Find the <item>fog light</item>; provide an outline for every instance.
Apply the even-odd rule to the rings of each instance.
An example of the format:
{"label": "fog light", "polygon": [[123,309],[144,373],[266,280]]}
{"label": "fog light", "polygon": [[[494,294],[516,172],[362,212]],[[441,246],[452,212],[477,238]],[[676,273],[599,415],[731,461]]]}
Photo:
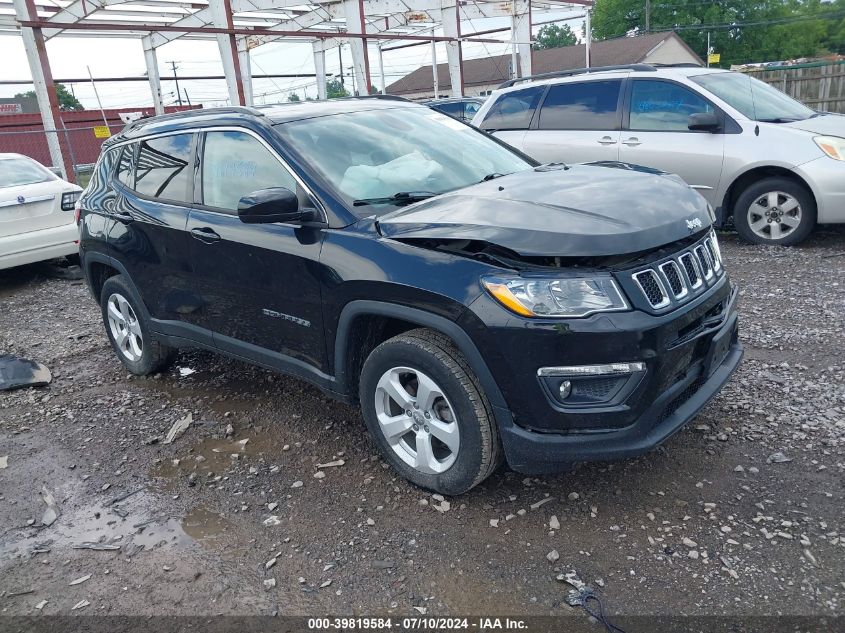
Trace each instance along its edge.
{"label": "fog light", "polygon": [[571,394],[572,388],[572,384],[570,380],[566,380],[561,382],[559,386],[559,390],[560,398],[565,400]]}

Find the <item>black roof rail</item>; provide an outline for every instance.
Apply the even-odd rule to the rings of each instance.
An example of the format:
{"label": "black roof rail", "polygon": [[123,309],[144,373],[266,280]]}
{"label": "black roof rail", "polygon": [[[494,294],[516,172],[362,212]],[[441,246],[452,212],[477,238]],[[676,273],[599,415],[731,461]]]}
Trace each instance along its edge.
{"label": "black roof rail", "polygon": [[509,87],[522,82],[572,76],[582,74],[586,74],[622,70],[626,70],[650,72],[656,72],[656,66],[649,64],[636,63],[633,64],[602,66],[564,70],[545,73],[512,79],[500,84],[497,89],[501,89]]}
{"label": "black roof rail", "polygon": [[127,124],[123,131],[128,132],[143,125],[160,121],[169,121],[177,119],[183,119],[201,115],[214,114],[250,114],[256,116],[264,116],[264,114],[260,109],[244,106],[220,106],[222,107],[202,108],[198,108],[140,118]]}
{"label": "black roof rail", "polygon": [[656,68],[702,68],[701,64],[692,62],[668,63],[656,63],[649,63]]}

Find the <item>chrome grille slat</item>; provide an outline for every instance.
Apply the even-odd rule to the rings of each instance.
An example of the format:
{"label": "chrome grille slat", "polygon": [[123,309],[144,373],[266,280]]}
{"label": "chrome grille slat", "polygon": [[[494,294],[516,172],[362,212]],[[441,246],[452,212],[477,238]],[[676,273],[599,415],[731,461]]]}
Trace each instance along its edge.
{"label": "chrome grille slat", "polygon": [[684,303],[708,289],[724,272],[724,267],[718,250],[713,241],[715,238],[712,233],[672,256],[643,269],[628,273],[648,305],[655,310],[661,310]]}

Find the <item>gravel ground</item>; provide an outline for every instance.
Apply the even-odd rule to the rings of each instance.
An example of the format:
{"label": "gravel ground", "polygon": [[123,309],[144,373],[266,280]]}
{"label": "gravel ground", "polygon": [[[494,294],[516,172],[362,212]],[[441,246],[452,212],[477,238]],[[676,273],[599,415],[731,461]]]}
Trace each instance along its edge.
{"label": "gravel ground", "polygon": [[[110,350],[97,308],[81,282],[44,278],[32,267],[0,272],[0,349],[46,363],[55,377],[50,387],[0,393],[0,615],[71,614],[149,615],[158,614],[571,614],[558,573],[573,570],[594,588],[614,615],[843,615],[845,611],[845,359],[845,231],[827,231],[794,250],[744,245],[729,233],[722,238],[728,269],[741,287],[741,337],[747,349],[744,364],[723,392],[683,431],[653,453],[628,462],[583,465],[564,475],[531,478],[503,469],[467,495],[443,500],[405,483],[378,458],[357,410],[331,401],[302,382],[206,353],[184,352],[169,372],[147,379],[128,376]],[[191,415],[192,425],[170,445],[160,441],[174,422]],[[43,487],[53,494],[61,515],[45,527]],[[179,367],[196,371],[182,377]]]}

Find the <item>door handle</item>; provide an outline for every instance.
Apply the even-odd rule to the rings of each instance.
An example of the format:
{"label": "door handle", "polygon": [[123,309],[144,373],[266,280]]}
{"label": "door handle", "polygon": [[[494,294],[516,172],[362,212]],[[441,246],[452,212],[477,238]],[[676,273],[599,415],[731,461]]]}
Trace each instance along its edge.
{"label": "door handle", "polygon": [[126,224],[134,221],[134,217],[129,213],[114,213],[111,214],[113,218],[122,223]]}
{"label": "door handle", "polygon": [[221,236],[212,229],[207,227],[201,228],[194,228],[190,231],[193,238],[208,244],[216,242],[221,240]]}
{"label": "door handle", "polygon": [[637,137],[630,137],[630,138],[623,140],[622,143],[630,147],[637,146],[641,144],[641,143]]}
{"label": "door handle", "polygon": [[615,144],[615,140],[609,136],[605,136],[600,139],[598,139],[597,143],[604,145],[608,145]]}

